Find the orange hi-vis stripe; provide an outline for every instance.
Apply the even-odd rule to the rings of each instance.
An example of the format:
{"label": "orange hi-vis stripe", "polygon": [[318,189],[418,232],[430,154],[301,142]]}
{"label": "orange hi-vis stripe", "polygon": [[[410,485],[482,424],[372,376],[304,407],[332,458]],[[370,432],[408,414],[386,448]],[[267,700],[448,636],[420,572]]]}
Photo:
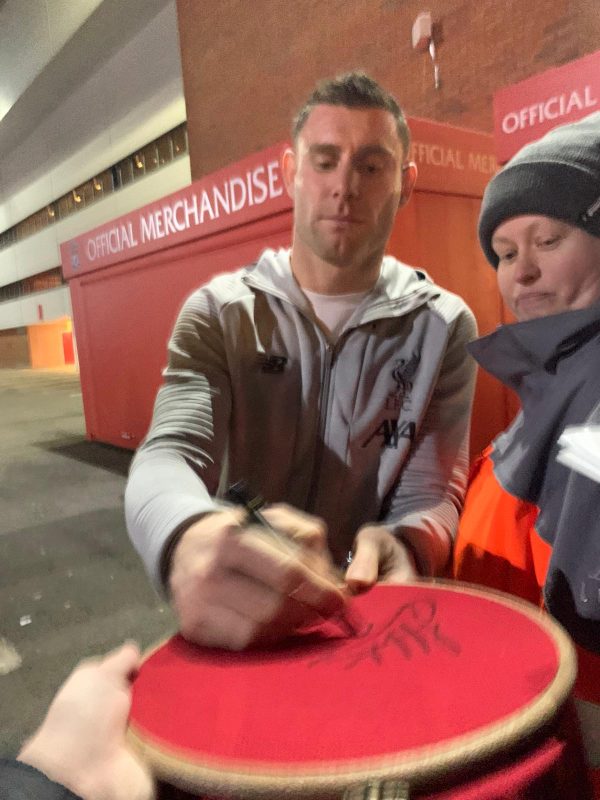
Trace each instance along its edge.
{"label": "orange hi-vis stripe", "polygon": [[496,480],[488,448],[473,466],[454,551],[454,576],[459,579],[489,586],[519,596],[537,605],[541,605],[541,591],[547,570],[551,549],[533,530],[538,511],[537,506],[513,497],[502,489]]}
{"label": "orange hi-vis stripe", "polygon": [[[534,528],[538,510],[535,505],[518,499],[505,492],[494,477],[490,446],[474,464],[454,550],[453,573],[456,579],[475,583],[510,593],[543,607],[542,591],[552,550],[551,546],[540,538]],[[578,676],[575,688],[575,700],[596,798],[600,799],[600,657],[578,646]]]}

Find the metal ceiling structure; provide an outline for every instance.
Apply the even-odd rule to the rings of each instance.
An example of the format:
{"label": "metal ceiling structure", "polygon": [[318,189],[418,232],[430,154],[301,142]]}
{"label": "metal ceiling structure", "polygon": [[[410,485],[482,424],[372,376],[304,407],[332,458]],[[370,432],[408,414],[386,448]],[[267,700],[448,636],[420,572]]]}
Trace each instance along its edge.
{"label": "metal ceiling structure", "polygon": [[[60,163],[73,149],[91,138],[104,122],[131,112],[132,94],[141,102],[149,99],[157,88],[151,82],[145,87],[143,76],[148,60],[166,59],[164,71],[173,74],[175,62],[181,75],[176,26],[175,0],[14,0],[0,0],[0,203],[34,181],[38,172]],[[100,108],[98,86],[92,86],[94,76],[108,60],[135,41],[137,36],[141,45],[128,54],[129,74],[122,75],[122,82],[132,84],[130,93],[116,86],[104,88]],[[162,13],[165,17],[165,34],[152,40],[153,49],[160,52],[144,52],[142,32]],[[75,112],[70,107],[68,120],[55,112],[77,92],[78,102]],[[89,93],[85,91],[87,82],[91,85]]]}

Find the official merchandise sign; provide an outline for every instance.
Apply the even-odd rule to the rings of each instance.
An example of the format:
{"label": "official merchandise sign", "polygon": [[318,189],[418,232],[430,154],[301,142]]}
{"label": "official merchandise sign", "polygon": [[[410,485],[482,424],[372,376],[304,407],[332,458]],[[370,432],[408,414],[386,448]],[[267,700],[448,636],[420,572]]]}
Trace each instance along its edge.
{"label": "official merchandise sign", "polygon": [[537,139],[556,126],[573,122],[595,111],[600,111],[600,50],[560,67],[552,69],[516,84],[506,87],[495,93],[493,100],[494,116],[494,135],[499,163],[505,163],[524,145]]}
{"label": "official merchandise sign", "polygon": [[106,266],[124,261],[194,239],[245,224],[291,208],[291,202],[284,187],[280,164],[283,145],[279,144],[261,151],[159,200],[95,228],[76,238],[61,244],[61,257],[64,275],[68,279]]}
{"label": "official merchandise sign", "polygon": [[[112,220],[60,245],[64,277],[68,279],[114,264],[126,261],[188,241],[246,224],[258,219],[289,210],[292,204],[284,186],[281,170],[281,155],[287,143],[279,143],[195,182],[185,188],[130,213]],[[417,191],[428,191],[480,197],[487,183],[497,168],[492,139],[488,134],[453,127],[423,119],[408,118],[412,139],[409,156],[418,166]]]}
{"label": "official merchandise sign", "polygon": [[410,160],[416,163],[418,171],[416,190],[477,197],[481,197],[485,187],[497,170],[497,166],[492,137],[488,134],[447,125],[419,118],[407,118],[411,133]]}

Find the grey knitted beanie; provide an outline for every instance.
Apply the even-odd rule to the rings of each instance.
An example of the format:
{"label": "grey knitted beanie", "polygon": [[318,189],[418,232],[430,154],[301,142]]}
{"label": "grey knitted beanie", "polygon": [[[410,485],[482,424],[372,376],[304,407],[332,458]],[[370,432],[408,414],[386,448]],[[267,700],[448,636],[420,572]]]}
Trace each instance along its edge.
{"label": "grey knitted beanie", "polygon": [[555,128],[540,139],[523,147],[488,184],[484,194],[479,222],[479,239],[487,259],[497,269],[498,259],[491,246],[492,235],[500,224],[511,217],[528,214],[538,214],[556,218],[580,227],[592,235],[600,237],[600,112],[596,112],[577,122]]}

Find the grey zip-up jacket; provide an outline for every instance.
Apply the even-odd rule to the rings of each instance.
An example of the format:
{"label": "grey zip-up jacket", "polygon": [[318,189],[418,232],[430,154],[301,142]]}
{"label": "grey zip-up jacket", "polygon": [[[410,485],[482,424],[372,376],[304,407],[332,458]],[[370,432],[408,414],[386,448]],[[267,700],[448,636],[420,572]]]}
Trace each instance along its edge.
{"label": "grey zip-up jacket", "polygon": [[357,307],[333,345],[316,322],[311,305],[291,274],[288,251],[266,251],[255,265],[216,277],[191,295],[182,308],[169,343],[169,360],[157,397],[152,425],[132,464],[126,495],[126,518],[131,537],[156,585],[160,585],[160,557],[171,536],[191,521],[222,506],[218,498],[230,483],[244,479],[269,502],[284,502],[325,519],[332,556],[341,564],[359,528],[369,522],[383,523],[410,546],[422,574],[439,574],[447,563],[465,491],[468,462],[468,436],[475,367],[464,346],[476,335],[474,316],[461,298],[433,284],[426,274],[385,256],[376,286]]}

